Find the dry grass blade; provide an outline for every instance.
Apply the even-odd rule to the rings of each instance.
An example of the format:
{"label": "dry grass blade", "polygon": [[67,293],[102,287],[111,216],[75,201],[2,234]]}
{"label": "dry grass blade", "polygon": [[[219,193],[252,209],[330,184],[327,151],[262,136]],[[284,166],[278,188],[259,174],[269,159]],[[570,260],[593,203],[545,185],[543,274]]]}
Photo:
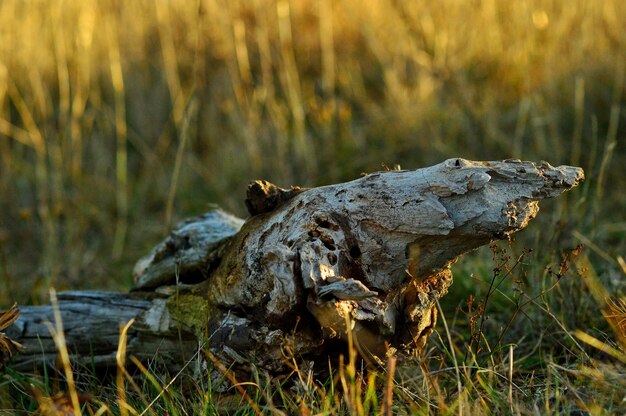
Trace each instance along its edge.
{"label": "dry grass blade", "polygon": [[241,383],[238,382],[233,372],[227,369],[218,359],[214,354],[207,350],[205,353],[206,357],[210,359],[213,364],[228,380],[237,390],[242,397],[246,400],[253,411],[257,415],[264,414],[259,407],[243,388]]}
{"label": "dry grass blade", "polygon": [[583,331],[579,330],[575,330],[574,335],[579,339],[589,345],[607,354],[620,361],[624,364],[626,364],[626,354],[618,349],[617,349],[606,343],[599,340]]}
{"label": "dry grass blade", "polygon": [[71,365],[69,352],[65,337],[61,313],[55,289],[50,288],[50,299],[53,309],[55,323],[54,327],[50,322],[46,322],[46,325],[51,334],[57,349],[59,355],[59,359],[63,368],[66,379],[68,392],[67,393],[70,397],[73,410],[73,415],[82,415],[80,402],[74,379],[74,374]]}
{"label": "dry grass blade", "polygon": [[[0,332],[0,369],[4,367],[5,363],[11,358],[14,353],[23,347],[22,345],[12,340],[2,332]],[[3,331],[15,322],[19,316],[20,313],[15,304],[9,310],[1,314],[0,315],[0,331]]]}
{"label": "dry grass blade", "polygon": [[1,314],[0,315],[0,330],[4,330],[14,323],[17,319],[19,316],[19,310],[18,310],[16,305],[13,305],[8,311]]}
{"label": "dry grass blade", "polygon": [[119,341],[118,344],[118,349],[116,355],[117,369],[116,382],[118,397],[118,402],[120,410],[120,414],[124,416],[128,415],[128,410],[132,409],[127,402],[126,397],[126,387],[124,382],[124,378],[126,371],[125,367],[126,357],[127,335],[129,329],[135,321],[132,318],[126,325],[121,328]]}
{"label": "dry grass blade", "polygon": [[388,416],[393,414],[392,408],[393,404],[393,394],[394,378],[397,360],[396,356],[388,356],[387,375],[387,379],[385,392],[384,397],[383,405],[381,411],[381,415]]}
{"label": "dry grass blade", "polygon": [[608,310],[603,312],[603,314],[617,335],[617,339],[623,348],[626,348],[626,298],[620,298],[614,299],[608,297],[606,301]]}

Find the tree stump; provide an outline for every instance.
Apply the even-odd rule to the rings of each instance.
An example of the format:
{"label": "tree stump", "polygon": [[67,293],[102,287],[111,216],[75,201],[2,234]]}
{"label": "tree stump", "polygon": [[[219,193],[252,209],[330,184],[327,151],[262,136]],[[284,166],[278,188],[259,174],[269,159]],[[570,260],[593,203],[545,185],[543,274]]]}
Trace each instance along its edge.
{"label": "tree stump", "polygon": [[[286,371],[285,355],[310,360],[332,356],[346,338],[349,324],[359,352],[368,361],[377,362],[391,349],[407,353],[421,350],[437,319],[436,301],[446,293],[452,282],[451,266],[461,254],[525,228],[538,211],[538,201],[558,195],[575,186],[585,178],[581,168],[509,160],[500,162],[474,162],[461,159],[451,159],[431,167],[409,171],[376,172],[350,182],[309,189],[282,189],[261,180],[249,186],[247,204],[252,216],[244,221],[218,210],[184,222],[135,267],[136,286],[130,293],[70,292],[59,294],[59,306],[72,359],[99,365],[114,365],[120,325],[135,320],[128,333],[127,354],[146,360],[154,359],[174,370],[196,358],[201,362],[204,356],[197,351],[206,348],[226,366],[243,372],[254,365],[275,374]],[[13,361],[13,367],[24,370],[56,358],[55,345],[44,322],[54,320],[51,306],[21,307],[21,316],[6,334],[26,347]]]}

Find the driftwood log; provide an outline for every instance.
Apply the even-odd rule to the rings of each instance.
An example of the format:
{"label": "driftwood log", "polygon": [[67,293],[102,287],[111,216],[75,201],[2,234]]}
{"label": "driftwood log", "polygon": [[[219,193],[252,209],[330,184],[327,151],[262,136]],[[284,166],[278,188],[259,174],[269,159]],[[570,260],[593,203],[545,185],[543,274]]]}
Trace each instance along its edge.
{"label": "driftwood log", "polygon": [[[286,370],[286,356],[313,360],[338,354],[349,324],[363,358],[375,362],[391,349],[407,353],[422,348],[436,321],[436,300],[445,294],[453,280],[450,267],[461,254],[520,230],[537,214],[539,200],[559,195],[584,180],[581,168],[509,160],[500,162],[475,162],[452,158],[440,164],[420,170],[377,172],[346,183],[310,189],[293,188],[286,190],[260,180],[250,185],[246,203],[252,216],[244,221],[218,210],[184,222],[135,267],[136,286],[130,293],[68,292],[59,294],[59,305],[71,358],[92,365],[114,365],[121,325],[135,319],[128,333],[127,354],[178,369],[196,357],[200,363],[205,356],[197,351],[209,351],[227,367],[245,371],[253,364],[275,374]],[[51,306],[21,307],[21,316],[6,335],[27,347],[15,357],[12,366],[24,370],[55,360],[56,348],[45,322],[54,320]]]}

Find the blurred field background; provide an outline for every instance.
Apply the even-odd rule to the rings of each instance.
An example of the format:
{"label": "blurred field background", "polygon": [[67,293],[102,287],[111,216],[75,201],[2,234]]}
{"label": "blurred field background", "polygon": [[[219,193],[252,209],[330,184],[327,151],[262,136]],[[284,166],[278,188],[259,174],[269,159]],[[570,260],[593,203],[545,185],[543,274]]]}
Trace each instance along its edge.
{"label": "blurred field background", "polygon": [[[244,217],[243,197],[248,180],[263,178],[281,185],[313,186],[357,178],[361,172],[380,170],[382,163],[416,169],[454,156],[482,160],[516,158],[582,166],[588,177],[583,186],[545,207],[515,246],[535,249],[523,276],[530,291],[550,287],[546,265],[560,262],[560,251],[585,242],[586,271],[597,285],[594,293],[575,272],[551,301],[561,322],[612,331],[602,319],[602,291],[623,297],[626,247],[626,2],[619,0],[472,1],[328,0],[180,1],[2,0],[0,12],[0,306],[45,302],[51,285],[59,289],[129,289],[133,263],[162,238],[177,220],[203,212],[212,202]],[[469,275],[482,275],[488,281],[493,265],[488,249],[457,266],[455,289],[449,297],[449,314],[471,294],[486,293]]]}
{"label": "blurred field background", "polygon": [[215,203],[244,216],[243,194],[249,180],[263,177],[281,185],[312,186],[356,178],[363,171],[381,170],[381,163],[416,168],[457,156],[481,160],[516,158],[584,166],[589,178],[586,204],[571,209],[597,211],[564,213],[566,218],[589,220],[597,244],[612,255],[618,254],[626,233],[626,169],[624,86],[626,55],[626,5],[621,1],[458,1],[428,2],[325,0],[315,1],[26,1],[6,1],[0,5],[0,270],[4,285],[2,304],[46,296],[49,283],[59,288],[124,288],[130,285],[129,271],[134,261],[163,236],[174,221],[205,211],[207,203]]}

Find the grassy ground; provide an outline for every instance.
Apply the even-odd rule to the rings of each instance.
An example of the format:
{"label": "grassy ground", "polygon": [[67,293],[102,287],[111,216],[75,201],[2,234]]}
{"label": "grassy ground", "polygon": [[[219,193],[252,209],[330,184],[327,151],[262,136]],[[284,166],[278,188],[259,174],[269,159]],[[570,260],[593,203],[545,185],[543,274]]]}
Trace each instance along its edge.
{"label": "grassy ground", "polygon": [[[384,1],[325,0],[185,1],[8,0],[0,2],[0,304],[45,302],[49,287],[128,289],[133,262],[164,236],[171,224],[216,203],[243,216],[242,194],[249,179],[264,178],[279,184],[312,186],[355,178],[363,171],[379,170],[382,163],[412,168],[459,156],[474,159],[520,158],[583,166],[589,178],[581,188],[545,206],[537,219],[512,245],[478,252],[455,266],[456,282],[441,307],[444,317],[421,365],[399,365],[392,393],[385,395],[387,376],[359,376],[350,365],[337,371],[336,383],[314,384],[303,371],[294,386],[284,388],[259,376],[251,399],[255,406],[286,406],[298,413],[366,413],[381,410],[384,399],[393,398],[394,413],[615,413],[626,408],[624,317],[626,226],[626,89],[626,41],[623,28],[626,6],[622,0],[470,1]],[[174,385],[156,401],[155,414],[211,413],[213,398],[209,387],[201,384],[192,399]],[[28,385],[23,375],[10,373],[0,380],[0,408],[35,409],[32,393],[13,394]],[[159,391],[149,385],[127,393],[134,409],[142,409]],[[114,386],[96,396],[115,410],[119,395]],[[561,267],[563,256],[580,243],[586,246],[566,270]],[[50,383],[40,390],[42,395],[68,390]],[[80,389],[95,392],[86,375],[78,376]],[[241,414],[255,414],[250,404]]]}

